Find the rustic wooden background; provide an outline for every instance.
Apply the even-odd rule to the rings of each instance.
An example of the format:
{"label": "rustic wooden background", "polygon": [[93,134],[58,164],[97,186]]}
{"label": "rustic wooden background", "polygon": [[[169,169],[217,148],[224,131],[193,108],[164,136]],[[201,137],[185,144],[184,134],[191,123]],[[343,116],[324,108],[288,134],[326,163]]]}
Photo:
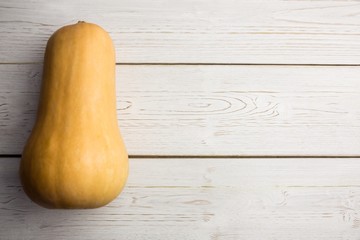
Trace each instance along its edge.
{"label": "rustic wooden background", "polygon": [[[36,240],[61,239],[185,239],[189,240],[256,239],[314,239],[321,240],[360,239],[360,2],[356,0],[253,0],[169,0],[49,1],[43,0],[21,1],[0,1],[0,240],[32,239]],[[47,39],[59,27],[79,20],[97,23],[109,32],[116,46],[117,56],[117,73],[118,119],[130,156],[130,177],[123,194],[106,207],[93,210],[68,211],[43,209],[31,202],[22,191],[17,174],[21,151],[34,122],[41,80],[42,60]]]}

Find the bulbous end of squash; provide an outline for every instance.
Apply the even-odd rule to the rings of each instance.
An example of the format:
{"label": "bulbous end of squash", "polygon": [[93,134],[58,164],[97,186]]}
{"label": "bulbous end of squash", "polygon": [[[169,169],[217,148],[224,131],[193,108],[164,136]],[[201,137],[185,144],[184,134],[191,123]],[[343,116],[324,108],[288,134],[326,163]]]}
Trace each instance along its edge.
{"label": "bulbous end of squash", "polygon": [[[32,166],[35,161],[23,157],[20,165],[19,174],[24,191],[31,200],[42,207],[50,209],[89,209],[98,208],[107,205],[117,197],[122,191],[126,183],[128,172],[128,162],[127,157],[119,161],[123,165],[111,174],[106,174],[95,176],[88,176],[94,173],[94,169],[84,169],[76,175],[72,175],[68,172],[59,173],[59,168],[55,169],[48,169],[51,167],[46,165],[40,166]],[[109,175],[115,176],[111,179]]]}

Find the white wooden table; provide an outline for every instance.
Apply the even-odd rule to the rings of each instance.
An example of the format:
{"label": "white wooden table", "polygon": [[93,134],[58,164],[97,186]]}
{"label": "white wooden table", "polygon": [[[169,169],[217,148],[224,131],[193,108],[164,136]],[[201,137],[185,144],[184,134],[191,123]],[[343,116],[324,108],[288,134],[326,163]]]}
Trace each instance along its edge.
{"label": "white wooden table", "polygon": [[[0,1],[0,240],[43,239],[165,239],[209,240],[236,239],[318,239],[360,239],[360,2],[355,0],[338,1],[234,0],[153,0],[89,1],[61,0],[5,1]],[[58,28],[80,20],[97,23],[105,28],[113,38],[117,52],[117,77],[118,119],[130,156],[130,176],[123,194],[107,206],[99,209],[68,211],[43,209],[31,202],[22,191],[17,173],[21,151],[34,122],[41,80],[42,60],[47,39]]]}

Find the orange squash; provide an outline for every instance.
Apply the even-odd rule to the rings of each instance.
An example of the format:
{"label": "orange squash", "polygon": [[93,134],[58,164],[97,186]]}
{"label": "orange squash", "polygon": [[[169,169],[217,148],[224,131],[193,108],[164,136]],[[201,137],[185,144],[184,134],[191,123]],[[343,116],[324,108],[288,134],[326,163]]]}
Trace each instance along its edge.
{"label": "orange squash", "polygon": [[113,44],[109,34],[97,25],[83,22],[59,28],[49,39],[46,49],[43,70],[43,78],[36,122],[24,149],[19,171],[22,184],[25,192],[32,200],[42,206],[49,208],[95,208],[105,205],[117,197],[124,187],[128,174],[128,156],[117,124],[115,82],[115,53]]}

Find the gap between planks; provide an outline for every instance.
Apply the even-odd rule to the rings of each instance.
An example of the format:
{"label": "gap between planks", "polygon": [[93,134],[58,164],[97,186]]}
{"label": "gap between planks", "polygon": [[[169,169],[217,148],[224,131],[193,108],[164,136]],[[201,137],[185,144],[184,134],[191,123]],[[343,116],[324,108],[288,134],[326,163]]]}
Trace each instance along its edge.
{"label": "gap between planks", "polygon": [[[162,66],[160,65],[169,66],[198,66],[196,65],[203,66],[301,66],[318,67],[316,66],[323,67],[356,67],[360,66],[360,62],[359,64],[303,64],[283,63],[279,64],[275,63],[200,63],[202,62],[196,63],[181,63],[183,62],[175,63],[168,62],[154,63],[148,62],[140,63],[134,63],[131,62],[127,63],[115,63],[115,65],[127,66],[144,66],[142,65],[149,66],[153,65],[156,66]],[[21,63],[13,62],[8,62],[4,63],[0,63],[0,65],[22,65],[39,64],[43,64],[43,62],[19,62]]]}
{"label": "gap between planks", "polygon": [[[209,155],[129,155],[129,159],[133,159],[138,158],[143,159],[147,158],[152,159],[182,159],[190,159],[194,158],[203,159],[213,158],[218,159],[226,158],[233,159],[255,159],[259,158],[272,159],[290,159],[295,158],[310,159],[317,158],[315,159],[328,158],[340,158],[344,159],[349,158],[360,158],[360,156],[355,155],[337,156],[312,156],[304,155],[306,156],[296,155],[273,156],[263,155],[252,155],[248,156],[244,155],[213,155],[215,156]],[[0,159],[3,158],[21,158],[22,154],[0,154]]]}

